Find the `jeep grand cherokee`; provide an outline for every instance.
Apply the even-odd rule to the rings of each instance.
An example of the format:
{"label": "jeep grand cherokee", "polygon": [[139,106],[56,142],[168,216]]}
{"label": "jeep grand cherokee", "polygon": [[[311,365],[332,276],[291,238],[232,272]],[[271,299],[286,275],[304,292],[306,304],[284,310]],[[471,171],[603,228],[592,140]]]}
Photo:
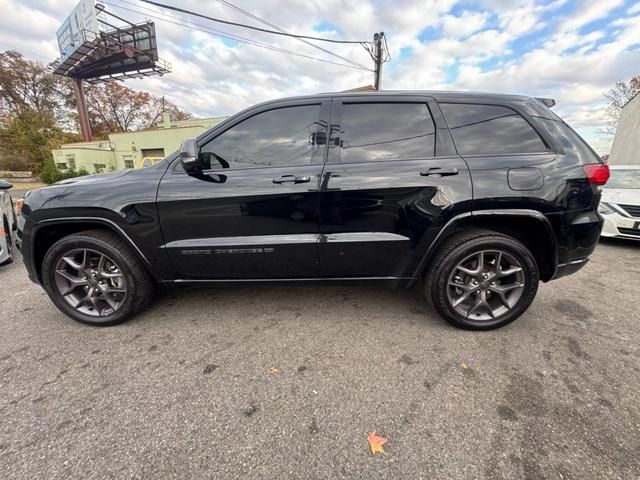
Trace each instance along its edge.
{"label": "jeep grand cherokee", "polygon": [[602,186],[610,172],[584,140],[548,108],[554,101],[520,96],[445,92],[379,92],[359,94],[330,94],[283,99],[260,104],[231,117],[195,139],[186,139],[180,150],[154,166],[69,180],[30,193],[25,199],[19,220],[18,240],[30,278],[42,285],[57,308],[75,320],[92,325],[111,325],[124,321],[149,304],[155,283],[279,281],[285,282],[380,281],[406,289],[421,281],[425,295],[442,317],[456,326],[474,329],[496,328],[511,322],[528,309],[540,284],[576,271],[585,264],[596,245],[603,224],[597,210]]}

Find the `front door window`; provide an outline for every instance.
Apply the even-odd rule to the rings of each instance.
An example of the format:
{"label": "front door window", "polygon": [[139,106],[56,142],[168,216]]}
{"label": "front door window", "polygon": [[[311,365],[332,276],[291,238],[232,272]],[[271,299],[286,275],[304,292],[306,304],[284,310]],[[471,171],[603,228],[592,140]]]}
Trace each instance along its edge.
{"label": "front door window", "polygon": [[280,108],[260,113],[245,120],[227,130],[203,146],[201,152],[205,169],[232,169],[245,168],[307,165],[322,162],[324,142],[318,142],[320,104]]}

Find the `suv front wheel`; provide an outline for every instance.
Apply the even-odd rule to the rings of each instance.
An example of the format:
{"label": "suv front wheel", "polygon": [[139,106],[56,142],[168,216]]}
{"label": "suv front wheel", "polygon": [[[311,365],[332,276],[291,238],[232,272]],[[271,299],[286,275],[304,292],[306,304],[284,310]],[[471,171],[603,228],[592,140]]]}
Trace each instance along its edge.
{"label": "suv front wheel", "polygon": [[99,326],[113,325],[123,322],[147,305],[153,296],[153,282],[145,268],[131,249],[116,235],[107,231],[94,230],[77,233],[63,238],[55,243],[47,252],[44,258],[42,269],[43,287],[56,306],[65,314],[82,323]]}
{"label": "suv front wheel", "polygon": [[425,277],[425,294],[427,299],[446,320],[456,326],[469,329],[484,330],[498,328],[511,322],[524,313],[535,297],[539,282],[539,271],[533,255],[522,243],[513,238],[496,232],[484,230],[476,230],[458,233],[449,238],[432,261]]}

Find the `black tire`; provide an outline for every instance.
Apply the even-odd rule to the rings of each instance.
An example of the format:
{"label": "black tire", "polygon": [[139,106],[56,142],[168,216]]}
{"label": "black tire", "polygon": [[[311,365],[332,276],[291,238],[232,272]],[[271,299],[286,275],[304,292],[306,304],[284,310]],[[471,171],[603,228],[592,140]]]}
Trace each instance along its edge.
{"label": "black tire", "polygon": [[[452,235],[444,244],[430,263],[424,277],[424,291],[427,299],[443,318],[456,327],[474,330],[489,330],[501,327],[515,320],[525,312],[535,297],[539,283],[539,271],[535,259],[527,247],[514,238],[489,230],[469,230]],[[494,313],[489,314],[494,318],[477,320],[467,312],[466,316],[454,307],[450,292],[451,285],[450,280],[457,270],[457,266],[466,259],[478,255],[480,251],[501,252],[521,265],[522,290],[518,292],[520,296],[508,311],[494,317]],[[478,293],[472,291],[471,296]],[[484,288],[491,288],[485,285]]]}
{"label": "black tire", "polygon": [[5,265],[11,264],[13,261],[13,251],[11,231],[10,226],[7,219],[5,217],[3,220],[3,226],[5,233],[5,239],[6,247],[8,251],[8,258],[1,262],[0,261],[0,266]]}
{"label": "black tire", "polygon": [[[108,231],[98,230],[90,230],[68,236],[63,238],[52,245],[45,255],[42,267],[42,273],[43,287],[57,308],[72,319],[82,323],[94,326],[109,326],[124,322],[147,306],[153,298],[154,288],[154,282],[150,275],[131,248],[116,235]],[[56,284],[55,277],[56,267],[64,256],[77,249],[87,249],[107,256],[116,263],[125,281],[123,291],[127,293],[117,310],[103,316],[89,315],[78,310],[66,301]]]}

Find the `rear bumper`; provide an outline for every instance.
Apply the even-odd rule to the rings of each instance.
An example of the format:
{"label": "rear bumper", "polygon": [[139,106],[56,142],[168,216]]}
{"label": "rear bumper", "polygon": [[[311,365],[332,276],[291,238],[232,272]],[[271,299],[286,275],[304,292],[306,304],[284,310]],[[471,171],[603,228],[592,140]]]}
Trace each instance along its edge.
{"label": "rear bumper", "polygon": [[589,260],[588,256],[587,258],[572,261],[567,263],[559,264],[556,269],[556,271],[552,279],[553,280],[572,274],[576,272],[586,265]]}
{"label": "rear bumper", "polygon": [[586,264],[598,243],[603,226],[603,218],[598,212],[590,211],[571,211],[563,213],[549,215],[548,217],[552,224],[557,242],[558,252],[556,270],[550,279],[557,279],[576,272]]}

